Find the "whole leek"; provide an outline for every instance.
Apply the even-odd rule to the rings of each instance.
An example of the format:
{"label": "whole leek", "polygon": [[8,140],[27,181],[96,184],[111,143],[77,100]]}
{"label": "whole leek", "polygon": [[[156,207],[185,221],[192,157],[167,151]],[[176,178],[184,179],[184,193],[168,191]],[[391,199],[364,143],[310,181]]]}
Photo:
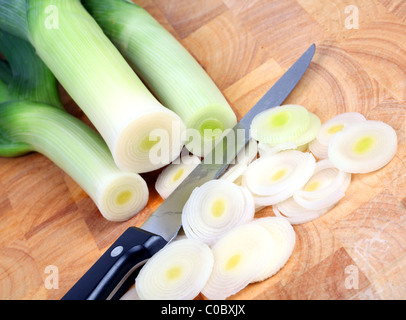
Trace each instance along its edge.
{"label": "whole leek", "polygon": [[[149,191],[145,181],[137,173],[123,172],[118,168],[106,144],[100,135],[94,130],[81,121],[60,108],[59,94],[54,89],[55,79],[27,42],[8,34],[6,38],[1,37],[0,50],[9,59],[8,63],[2,60],[0,62],[0,156],[7,157],[14,157],[23,155],[29,152],[36,151],[45,155],[74,179],[91,198],[95,203],[104,217],[112,221],[121,221],[129,219],[143,209],[147,205]],[[37,98],[40,102],[28,101],[26,97]],[[21,71],[21,65],[25,66],[25,73]],[[11,95],[14,101],[2,102],[8,100]],[[9,49],[18,47],[18,52]],[[8,94],[9,89],[13,91],[13,95]],[[18,60],[18,56],[25,61]]]}
{"label": "whole leek", "polygon": [[[70,95],[84,112],[106,142],[119,168],[140,173],[154,170],[164,166],[178,157],[183,146],[184,123],[174,112],[162,106],[145,86],[88,12],[84,9],[79,0],[0,0],[0,4],[3,10],[0,14],[0,28],[14,35],[25,34],[25,38],[29,40],[38,54]],[[150,153],[152,147],[158,142],[163,134],[167,143],[167,154],[157,162],[151,160]],[[13,23],[5,12],[13,12],[13,16],[18,16],[21,23]],[[150,135],[158,136],[155,141],[151,141]]]}
{"label": "whole leek", "polygon": [[148,189],[146,183],[137,173],[123,172],[118,169],[113,160],[112,156],[100,135],[81,121],[66,112],[52,106],[28,101],[14,101],[0,104],[0,131],[3,136],[7,136],[12,141],[23,142],[30,146],[32,150],[45,155],[77,182],[95,203],[104,217],[111,221],[123,221],[132,217],[146,206],[148,199]]}
{"label": "whole leek", "polygon": [[223,131],[233,127],[236,123],[236,116],[223,95],[209,76],[189,52],[162,26],[145,10],[130,1],[120,0],[82,0],[82,3],[102,28],[105,33],[112,41],[131,64],[136,72],[160,101],[167,107],[174,111],[182,118],[188,129],[195,129],[189,136],[194,138],[186,144],[189,150],[196,155],[201,156],[211,151],[213,139],[220,137]]}

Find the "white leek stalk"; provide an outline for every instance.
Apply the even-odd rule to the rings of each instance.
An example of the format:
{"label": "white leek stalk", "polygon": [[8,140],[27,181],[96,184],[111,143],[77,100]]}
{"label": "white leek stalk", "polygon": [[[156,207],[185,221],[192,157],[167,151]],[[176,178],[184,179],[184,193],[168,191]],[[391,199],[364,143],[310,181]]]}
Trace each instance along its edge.
{"label": "white leek stalk", "polygon": [[193,190],[193,191],[184,207],[182,214],[182,223],[183,229],[187,237],[199,240],[212,245],[227,232],[233,228],[249,221],[253,219],[255,212],[255,207],[254,200],[250,192],[245,188],[238,186],[227,180],[212,180]]}
{"label": "white leek stalk", "polygon": [[214,262],[213,254],[209,247],[205,244],[196,240],[190,239],[183,239],[172,242],[162,249],[148,260],[141,270],[136,280],[136,290],[138,297],[142,300],[192,300],[198,295],[205,285],[211,273]]}
{"label": "white leek stalk", "polygon": [[164,105],[174,111],[182,118],[188,129],[193,129],[194,133],[190,135],[191,140],[186,145],[191,152],[199,156],[203,156],[213,148],[212,142],[220,137],[223,131],[233,127],[236,123],[236,116],[224,96],[206,72],[189,52],[162,26],[145,10],[129,1],[115,0],[82,0],[83,4],[99,24],[107,35],[127,59],[141,78]]}
{"label": "white leek stalk", "polygon": [[108,220],[115,221],[124,221],[135,215],[146,206],[148,199],[148,189],[145,181],[136,173],[123,172],[118,169],[105,143],[97,133],[78,119],[61,110],[51,106],[32,102],[23,101],[19,102],[6,102],[0,105],[0,135],[6,136],[10,140],[26,144],[32,151],[36,151],[46,156],[76,181],[95,203],[104,217]]}
{"label": "white leek stalk", "polygon": [[[10,33],[17,34],[25,33],[26,38],[30,41],[38,54],[70,95],[84,112],[105,140],[118,167],[124,170],[139,172],[151,171],[162,167],[174,160],[179,154],[183,146],[184,124],[176,114],[162,106],[148,90],[91,16],[83,7],[79,0],[16,0],[11,2],[0,0],[6,11],[14,11],[17,15],[23,8],[21,25],[16,23],[9,23],[7,15],[0,15],[0,26]],[[153,160],[150,155],[151,148],[158,143],[165,149],[165,157]]]}
{"label": "white leek stalk", "polygon": [[275,241],[271,234],[263,227],[252,222],[235,227],[216,242],[212,249],[214,257],[214,263],[213,270],[202,292],[205,297],[212,300],[223,300],[238,292],[244,288],[255,279],[268,265],[273,256],[275,249]]}

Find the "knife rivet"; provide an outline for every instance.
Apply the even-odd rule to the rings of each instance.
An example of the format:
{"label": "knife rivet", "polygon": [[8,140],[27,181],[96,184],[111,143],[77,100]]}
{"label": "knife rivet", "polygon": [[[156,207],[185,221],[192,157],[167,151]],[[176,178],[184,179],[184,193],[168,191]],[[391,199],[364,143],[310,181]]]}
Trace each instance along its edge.
{"label": "knife rivet", "polygon": [[121,254],[124,248],[122,247],[124,246],[118,246],[116,247],[112,250],[110,255],[112,256],[110,257],[114,257],[112,258],[116,257]]}

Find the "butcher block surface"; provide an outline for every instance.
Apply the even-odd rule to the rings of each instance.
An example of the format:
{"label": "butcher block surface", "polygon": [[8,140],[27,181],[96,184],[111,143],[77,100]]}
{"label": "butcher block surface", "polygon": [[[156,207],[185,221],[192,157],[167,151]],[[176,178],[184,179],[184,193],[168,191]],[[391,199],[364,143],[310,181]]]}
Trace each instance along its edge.
{"label": "butcher block surface", "polygon": [[[313,61],[302,80],[285,102],[303,105],[320,117],[323,122],[342,112],[360,112],[369,119],[385,121],[397,131],[399,144],[397,154],[387,166],[376,172],[361,175],[355,174],[346,195],[332,211],[313,222],[294,226],[297,242],[291,258],[280,272],[266,281],[250,285],[230,299],[270,300],[275,299],[406,299],[406,293],[406,79],[406,2],[402,0],[206,0],[135,0],[176,36],[201,64],[222,91],[240,119],[313,42],[317,47]],[[127,222],[115,223],[106,221],[86,194],[71,178],[44,156],[34,153],[15,159],[0,158],[0,299],[60,299],[118,237],[130,226],[139,226],[163,202],[153,187],[159,172],[143,174],[150,187],[150,200],[145,210]],[[86,121],[86,117],[61,87],[62,100],[69,112]],[[56,271],[58,276],[57,288],[48,286],[47,277]],[[257,217],[273,215],[271,207],[257,213]]]}

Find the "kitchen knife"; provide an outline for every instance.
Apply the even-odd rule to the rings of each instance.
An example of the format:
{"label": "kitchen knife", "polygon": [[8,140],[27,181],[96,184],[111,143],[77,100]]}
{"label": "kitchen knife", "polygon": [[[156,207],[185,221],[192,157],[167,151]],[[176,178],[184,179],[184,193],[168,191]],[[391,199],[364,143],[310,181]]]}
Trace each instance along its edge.
{"label": "kitchen knife", "polygon": [[133,285],[137,274],[144,263],[173,239],[178,233],[181,227],[181,215],[183,207],[191,193],[195,188],[210,180],[218,178],[250,140],[250,126],[253,119],[256,115],[272,107],[280,106],[300,80],[310,64],[315,52],[314,43],[238,123],[233,129],[224,134],[223,138],[204,159],[201,163],[181,184],[151,215],[140,228],[132,227],[128,228],[120,237],[65,295],[62,300],[95,300],[118,299]]}

